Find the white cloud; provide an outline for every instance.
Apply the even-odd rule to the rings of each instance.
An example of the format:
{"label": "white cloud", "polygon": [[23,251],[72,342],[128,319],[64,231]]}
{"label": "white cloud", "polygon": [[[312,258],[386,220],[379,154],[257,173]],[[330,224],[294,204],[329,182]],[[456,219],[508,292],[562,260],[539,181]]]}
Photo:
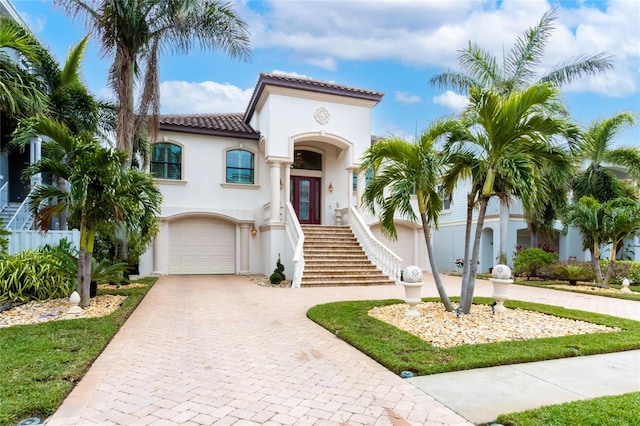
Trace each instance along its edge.
{"label": "white cloud", "polygon": [[295,72],[290,72],[276,69],[272,71],[272,74],[275,74],[288,76],[297,78],[310,79],[312,78],[309,76]]}
{"label": "white cloud", "polygon": [[20,15],[30,29],[32,33],[36,34],[43,30],[45,26],[47,21],[46,17],[41,16],[37,17],[31,15],[25,12],[19,11]]}
{"label": "white cloud", "polygon": [[407,92],[403,91],[395,91],[394,93],[395,97],[394,98],[397,102],[405,104],[415,104],[420,102],[421,101],[421,97],[417,95],[412,95]]}
{"label": "white cloud", "polygon": [[213,113],[244,112],[247,106],[254,88],[244,89],[244,90],[228,83],[223,84],[211,81],[197,82],[175,81],[164,81],[160,85],[162,113],[168,114],[175,113]]}
{"label": "white cloud", "polygon": [[469,104],[468,98],[465,96],[456,93],[452,91],[446,91],[444,94],[436,96],[432,99],[434,103],[444,106],[450,109],[452,112],[457,113],[462,112]]}
{"label": "white cloud", "polygon": [[[471,40],[500,58],[528,28],[537,24],[543,14],[553,6],[546,0],[511,1],[497,2],[492,0],[423,2],[411,1],[355,1],[323,2],[313,1],[295,2],[275,0],[261,3],[261,10],[249,11],[243,2],[243,10],[252,29],[253,42],[256,49],[281,49],[291,59],[332,71],[337,69],[339,60],[392,60],[421,67],[458,68],[457,55]],[[598,2],[594,4],[578,2],[574,7],[565,7],[566,3],[561,3],[556,27],[539,68],[542,73],[561,61],[582,53],[591,55],[604,51],[615,57],[615,70],[608,72],[606,78],[584,78],[579,85],[572,85],[568,90],[591,91],[612,96],[630,90],[637,91],[640,36],[636,18],[640,15],[640,2],[624,0],[611,0],[605,4]],[[617,86],[624,88],[612,91]]]}

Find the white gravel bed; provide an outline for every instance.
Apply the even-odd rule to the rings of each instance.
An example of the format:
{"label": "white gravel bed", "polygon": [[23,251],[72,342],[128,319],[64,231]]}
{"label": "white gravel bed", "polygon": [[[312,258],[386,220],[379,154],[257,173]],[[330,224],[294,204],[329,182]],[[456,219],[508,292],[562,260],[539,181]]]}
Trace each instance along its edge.
{"label": "white gravel bed", "polygon": [[491,305],[474,305],[470,314],[457,317],[455,312],[446,312],[441,303],[431,302],[417,304],[417,309],[421,314],[420,318],[405,318],[406,304],[398,304],[373,308],[367,313],[371,316],[412,334],[428,342],[436,347],[445,348],[469,344],[478,344],[507,341],[517,341],[540,338],[596,333],[622,331],[620,329],[520,309],[508,309],[504,313],[492,314]]}
{"label": "white gravel bed", "polygon": [[77,314],[68,314],[67,312],[71,306],[69,299],[54,299],[43,301],[33,301],[2,312],[0,312],[0,328],[18,325],[31,324],[59,320],[64,320],[80,318],[88,318],[104,316],[114,312],[122,303],[127,297],[122,295],[100,295],[91,299],[90,306],[83,309],[81,313]]}

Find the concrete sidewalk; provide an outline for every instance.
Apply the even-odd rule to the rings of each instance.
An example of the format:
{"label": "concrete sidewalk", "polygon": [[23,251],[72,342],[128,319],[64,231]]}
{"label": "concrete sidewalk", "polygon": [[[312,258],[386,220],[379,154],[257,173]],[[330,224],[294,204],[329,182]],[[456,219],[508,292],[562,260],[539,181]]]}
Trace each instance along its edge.
{"label": "concrete sidewalk", "polygon": [[[306,318],[306,310],[317,304],[340,300],[360,300],[404,297],[400,286],[344,288],[286,289],[258,287],[245,277],[229,276],[171,276],[161,278],[56,413],[47,421],[47,425],[286,425],[463,425],[492,420],[499,414],[566,401],[640,390],[640,351],[491,368],[406,379],[400,378]],[[640,303],[595,296],[518,286],[513,286],[510,298],[551,304],[640,319]],[[459,292],[460,278],[443,277],[452,296]],[[488,282],[477,281],[476,296],[489,296],[492,288]],[[423,297],[437,295],[428,276]]]}
{"label": "concrete sidewalk", "polygon": [[[493,421],[501,414],[523,411],[541,406],[632,392],[640,392],[640,350],[626,352],[588,356],[494,367],[417,377],[408,380],[426,393],[475,424]],[[637,411],[640,417],[640,406]]]}

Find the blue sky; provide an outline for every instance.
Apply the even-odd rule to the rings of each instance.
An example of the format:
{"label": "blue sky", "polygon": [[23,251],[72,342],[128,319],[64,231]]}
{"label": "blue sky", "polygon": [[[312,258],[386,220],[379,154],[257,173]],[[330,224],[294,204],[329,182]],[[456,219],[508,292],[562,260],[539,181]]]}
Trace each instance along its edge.
{"label": "blue sky", "polygon": [[[429,87],[429,77],[449,69],[457,69],[457,53],[471,40],[500,57],[526,29],[536,24],[545,11],[556,5],[560,7],[555,29],[540,67],[541,73],[565,59],[581,54],[610,53],[613,57],[615,69],[595,77],[586,78],[563,88],[562,93],[567,106],[576,121],[583,124],[623,111],[640,112],[640,4],[637,0],[615,1],[546,1],[542,0],[466,1],[461,0],[417,1],[291,1],[233,1],[237,14],[247,22],[251,30],[253,47],[252,58],[248,63],[231,60],[219,52],[196,50],[188,55],[176,56],[165,52],[160,64],[162,113],[181,113],[243,112],[260,72],[282,72],[384,92],[383,101],[373,109],[372,133],[381,136],[395,135],[410,138],[428,126],[432,120],[458,112],[464,106],[464,98],[455,93]],[[13,4],[32,30],[61,62],[70,46],[78,42],[86,33],[83,22],[70,20],[47,0],[13,0]],[[92,41],[83,66],[85,82],[94,93],[106,97],[110,94],[107,84],[107,71],[110,61],[99,57],[99,47]],[[621,134],[617,144],[640,146],[640,125]]]}

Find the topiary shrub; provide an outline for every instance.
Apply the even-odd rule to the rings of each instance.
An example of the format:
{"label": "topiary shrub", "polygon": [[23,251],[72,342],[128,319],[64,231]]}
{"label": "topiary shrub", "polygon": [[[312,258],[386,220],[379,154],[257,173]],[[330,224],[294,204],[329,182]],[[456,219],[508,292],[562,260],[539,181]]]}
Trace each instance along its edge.
{"label": "topiary shrub", "polygon": [[276,285],[285,280],[286,278],[284,274],[284,270],[285,268],[283,264],[281,263],[280,254],[279,256],[276,264],[276,268],[274,271],[270,276],[270,282],[272,285]]}
{"label": "topiary shrub", "polygon": [[553,264],[558,259],[558,253],[546,252],[545,250],[538,248],[528,248],[519,250],[515,253],[513,261],[514,263],[514,276],[527,276],[527,281],[532,277],[537,277],[537,271],[544,266]]}

